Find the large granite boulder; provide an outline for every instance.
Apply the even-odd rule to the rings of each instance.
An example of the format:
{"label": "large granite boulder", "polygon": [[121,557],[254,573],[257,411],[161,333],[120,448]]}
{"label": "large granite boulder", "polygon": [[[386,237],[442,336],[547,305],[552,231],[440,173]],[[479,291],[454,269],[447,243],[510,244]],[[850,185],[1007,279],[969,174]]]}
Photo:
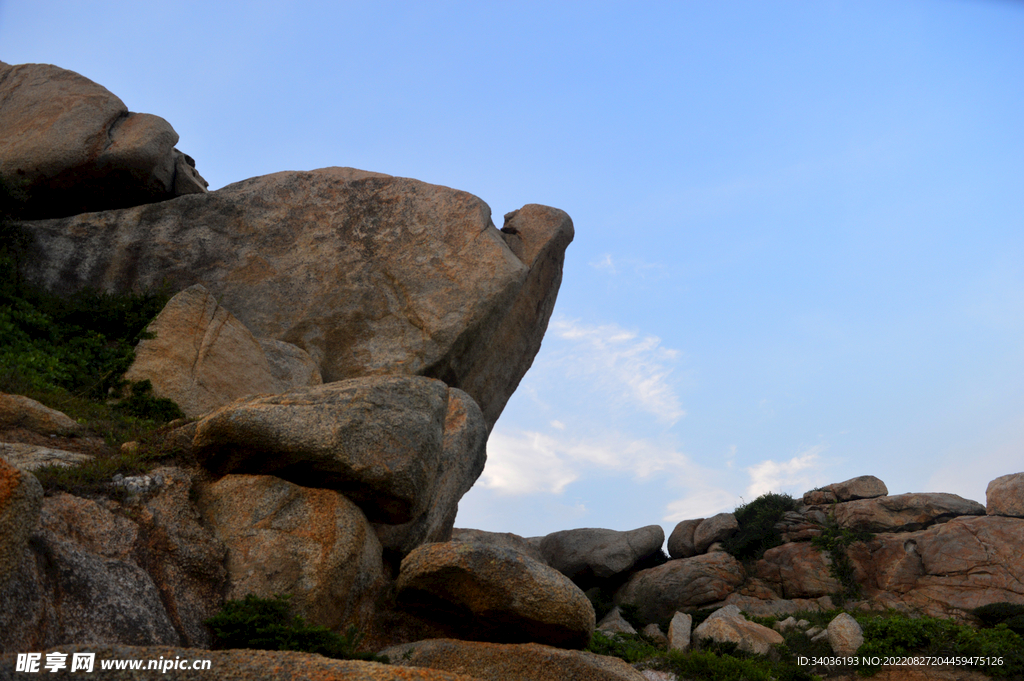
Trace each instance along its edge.
{"label": "large granite boulder", "polygon": [[353,623],[360,627],[370,619],[375,601],[385,584],[380,543],[361,510],[342,495],[329,490],[302,487],[271,476],[228,475],[214,483],[199,487],[196,503],[204,519],[214,534],[227,547],[228,599],[237,600],[251,594],[267,597],[277,594],[291,594],[296,611],[312,623],[337,630]]}
{"label": "large granite boulder", "polygon": [[79,464],[95,458],[91,455],[25,443],[0,443],[0,457],[17,468],[30,472],[44,466],[54,465],[67,467]]}
{"label": "large granite boulder", "polygon": [[645,621],[662,621],[668,619],[678,610],[698,607],[721,601],[743,583],[745,576],[742,566],[736,559],[724,552],[715,552],[684,559],[671,560],[662,565],[634,573],[622,588],[615,595],[616,604],[633,604],[638,606],[638,617]]}
{"label": "large granite boulder", "polygon": [[986,514],[985,507],[977,502],[950,493],[910,493],[898,495],[856,500],[837,504],[835,508],[835,518],[840,527],[858,531],[875,532],[906,532],[919,530],[934,524],[945,522],[956,517]]}
{"label": "large granite boulder", "polygon": [[699,523],[694,530],[693,545],[696,554],[704,554],[712,544],[723,541],[733,535],[738,529],[738,522],[733,513],[720,513]]}
{"label": "large granite boulder", "polygon": [[25,652],[72,641],[88,644],[180,645],[182,640],[161,600],[161,594],[148,573],[134,561],[134,553],[139,541],[139,526],[93,501],[63,494],[45,498],[40,517],[40,528],[33,537],[28,551],[5,586],[0,588],[0,652]]}
{"label": "large granite boulder", "polygon": [[853,544],[847,551],[856,568],[856,577],[872,601],[882,606],[905,607],[935,616],[963,613],[979,606],[997,602],[1024,603],[1024,563],[1020,557],[1021,539],[1024,535],[1024,519],[995,516],[959,517],[914,533],[879,533],[872,540]]}
{"label": "large granite boulder", "polygon": [[[24,649],[42,652],[38,672],[51,679],[75,680],[82,677],[104,681],[137,681],[143,678],[159,678],[177,681],[189,678],[206,677],[224,680],[233,679],[259,679],[263,681],[380,681],[485,681],[480,677],[430,669],[363,661],[330,659],[320,655],[291,651],[273,651],[248,649],[230,650],[197,650],[193,648],[157,646],[65,644],[57,646],[35,646]],[[43,667],[50,653],[65,653],[69,663],[77,653],[94,654],[92,672],[72,671],[70,662],[65,668],[51,672]],[[147,666],[151,660],[162,666],[149,671],[102,669],[103,663],[112,660],[144,660]],[[24,678],[26,674],[16,671],[17,654],[0,655],[0,680],[5,681]],[[193,663],[202,665],[209,660],[209,667],[192,668]]]}
{"label": "large granite boulder", "polygon": [[1024,518],[1024,472],[1001,476],[991,481],[986,489],[986,511],[988,515],[1008,516],[1020,518]]}
{"label": "large granite boulder", "polygon": [[40,64],[11,65],[0,62],[0,180],[27,195],[22,212],[27,218],[56,217],[160,201],[184,194],[205,192],[207,184],[195,170],[193,160],[174,148],[179,136],[166,120],[149,114],[130,113],[122,101],[105,88],[76,73],[52,65]]}
{"label": "large granite boulder", "polygon": [[449,639],[432,639],[394,646],[381,651],[392,660],[408,666],[468,674],[485,681],[646,681],[642,674],[622,660],[585,651],[559,649],[535,643],[509,644],[465,641]]}
{"label": "large granite boulder", "polygon": [[659,552],[664,542],[664,529],[659,525],[651,525],[629,531],[617,531],[608,529],[586,528],[559,531],[545,536],[541,542],[540,549],[546,563],[571,579],[585,589],[600,581],[610,579],[629,571],[640,561]]}
{"label": "large granite boulder", "polygon": [[476,542],[450,542],[421,545],[403,560],[396,584],[398,602],[401,606],[426,618],[446,624],[462,638],[503,643],[533,642],[565,648],[582,648],[588,644],[595,625],[595,615],[592,605],[583,592],[561,573],[514,550]]}
{"label": "large granite boulder", "polygon": [[756,576],[767,584],[777,593],[785,599],[803,599],[820,597],[840,591],[842,587],[830,572],[831,561],[827,554],[808,542],[786,543],[767,550],[756,566]]}
{"label": "large granite boulder", "polygon": [[458,389],[449,389],[448,404],[444,419],[444,429],[440,455],[436,468],[433,487],[426,510],[409,522],[397,525],[375,522],[374,528],[388,557],[401,559],[419,545],[429,542],[445,542],[451,539],[459,502],[482,473],[486,458],[487,427],[480,409],[468,394]]}
{"label": "large granite boulder", "polygon": [[705,519],[701,518],[686,520],[679,522],[673,530],[668,539],[667,548],[670,557],[675,559],[688,558],[698,554],[694,542],[694,535],[697,528]]}
{"label": "large granite boulder", "polygon": [[[141,340],[135,350],[135,360],[124,376],[129,381],[150,380],[155,395],[173,400],[188,417],[200,416],[239,398],[260,393],[281,393],[291,388],[321,384],[322,380],[311,358],[302,350],[293,346],[290,354],[275,345],[270,346],[275,358],[273,366],[262,344],[199,283],[174,295],[146,330],[154,336]],[[289,372],[288,359],[296,355],[300,366],[294,373]]]}
{"label": "large granite boulder", "polygon": [[[412,522],[433,511],[437,526],[450,531],[458,501],[482,472],[486,457],[486,430],[479,411],[468,396],[437,380],[422,377],[382,376],[347,380],[234,403],[211,413],[199,423],[193,442],[193,452],[201,464],[218,474],[238,473],[274,475],[304,486],[329,488],[343,493],[362,508],[372,522],[396,525]],[[405,545],[405,539],[397,536],[395,543]]]}
{"label": "large granite boulder", "polygon": [[42,505],[43,490],[40,484],[32,474],[14,467],[0,457],[0,586],[7,582],[11,574],[22,560],[28,540],[35,530]]}
{"label": "large granite boulder", "polygon": [[764,655],[768,654],[772,646],[784,643],[784,639],[781,634],[769,628],[746,619],[735,605],[729,605],[715,611],[692,632],[693,639],[698,641],[709,640],[721,643],[729,642],[737,644],[737,650],[753,654]]}
{"label": "large granite boulder", "polygon": [[857,477],[838,483],[834,483],[805,493],[803,500],[805,504],[817,505],[868,498],[873,498],[887,495],[888,491],[884,482],[875,476],[866,475]]}
{"label": "large granite boulder", "polygon": [[346,168],[329,168],[310,172],[285,172],[246,180],[212,192],[134,208],[24,223],[34,236],[34,254],[24,269],[28,279],[51,290],[72,291],[88,285],[106,291],[158,286],[165,280],[180,290],[200,282],[257,337],[287,341],[307,351],[316,362],[326,383],[366,375],[396,374],[433,376],[472,395],[491,427],[538,351],[560,284],[564,251],[574,235],[570,217],[560,210],[531,204],[508,215],[501,232],[493,226],[487,204],[468,193],[412,180]]}
{"label": "large granite boulder", "polygon": [[538,546],[534,543],[519,535],[505,532],[490,532],[481,530],[465,528],[453,528],[450,541],[477,542],[493,545],[518,551],[541,563],[546,563],[545,559]]}
{"label": "large granite boulder", "polygon": [[85,430],[82,426],[62,412],[52,409],[28,397],[4,393],[0,393],[0,428],[21,428],[45,435],[71,435],[80,434]]}
{"label": "large granite boulder", "polygon": [[853,656],[864,642],[863,632],[859,623],[849,614],[844,612],[836,616],[828,625],[826,630],[829,643],[834,653],[840,656]]}

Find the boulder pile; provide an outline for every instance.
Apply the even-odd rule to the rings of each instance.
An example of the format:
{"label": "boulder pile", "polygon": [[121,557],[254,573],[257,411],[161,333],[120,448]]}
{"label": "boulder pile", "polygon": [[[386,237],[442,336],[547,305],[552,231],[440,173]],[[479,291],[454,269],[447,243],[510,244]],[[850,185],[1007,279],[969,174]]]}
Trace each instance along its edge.
{"label": "boulder pile", "polygon": [[[75,466],[105,453],[104,444],[72,419],[23,396],[0,394],[0,678],[8,678],[17,652],[86,650],[123,658],[188,656],[215,643],[206,622],[229,599],[290,593],[295,610],[311,623],[342,632],[354,625],[400,666],[336,662],[297,653],[203,652],[225,674],[279,678],[608,680],[654,678],[618,660],[582,651],[595,632],[637,632],[672,649],[728,643],[764,655],[782,637],[745,617],[833,609],[832,598],[856,583],[862,596],[846,608],[888,608],[968,619],[971,608],[998,602],[1024,603],[1024,473],[1002,476],[989,485],[987,506],[949,494],[890,494],[882,481],[867,475],[811,491],[774,528],[783,543],[744,563],[725,550],[740,524],[731,512],[679,522],[668,538],[659,524],[626,531],[584,527],[532,538],[453,527],[460,500],[482,474],[490,431],[537,353],[557,297],[573,221],[559,209],[530,204],[508,214],[498,230],[484,201],[459,190],[347,167],[253,177],[210,193],[166,120],[129,111],[114,95],[80,75],[53,66],[0,64],[0,178],[18,202],[31,253],[19,275],[36,285],[61,294],[89,287],[116,293],[169,285],[176,293],[149,326],[125,378],[149,381],[155,394],[176,401],[188,418],[171,423],[160,436],[192,464],[112,477],[107,496],[44,492],[31,471],[48,464]],[[862,640],[855,620],[842,615],[818,630],[791,619],[778,623],[829,641],[836,654],[851,654]],[[811,541],[835,530],[857,534],[847,551],[853,575],[836,575],[834,558]]]}

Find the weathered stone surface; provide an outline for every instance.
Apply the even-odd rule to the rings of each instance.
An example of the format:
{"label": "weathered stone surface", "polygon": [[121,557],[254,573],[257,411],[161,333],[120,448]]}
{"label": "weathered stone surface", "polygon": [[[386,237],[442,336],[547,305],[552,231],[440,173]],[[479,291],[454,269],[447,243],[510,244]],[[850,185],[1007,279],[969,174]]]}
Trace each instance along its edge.
{"label": "weathered stone surface", "polygon": [[840,613],[827,626],[827,637],[834,653],[840,656],[852,656],[864,642],[864,638],[861,626],[849,613]]}
{"label": "weathered stone surface", "polygon": [[629,580],[615,595],[616,603],[636,604],[639,609],[638,616],[645,621],[660,621],[669,618],[678,610],[700,606],[721,601],[744,581],[744,572],[739,562],[727,553],[720,552],[683,559],[672,560],[660,566],[640,571],[631,576]]}
{"label": "weathered stone surface", "polygon": [[738,650],[754,654],[765,655],[770,651],[772,645],[783,643],[784,639],[781,634],[767,627],[747,620],[742,615],[737,607],[730,605],[719,609],[693,630],[693,638],[697,640],[709,639],[718,642],[736,642]]}
{"label": "weathered stone surface", "polygon": [[25,275],[48,288],[72,291],[88,285],[105,291],[158,286],[165,278],[179,290],[200,282],[257,337],[287,341],[310,353],[327,383],[365,375],[400,374],[433,376],[472,395],[491,427],[539,349],[560,283],[564,251],[574,235],[570,218],[558,209],[529,205],[507,216],[503,232],[494,229],[487,204],[470,194],[413,180],[345,168],[331,168],[308,172],[287,172],[246,180],[207,194],[188,196],[149,206],[26,223],[35,238],[36,253]]}
{"label": "weathered stone surface", "polygon": [[318,367],[310,355],[305,351],[290,343],[278,340],[262,338],[258,340],[270,367],[271,374],[280,386],[294,387],[319,385],[323,383]]}
{"label": "weathered stone surface", "polygon": [[621,610],[617,607],[613,607],[601,620],[597,625],[596,629],[607,634],[622,633],[633,634],[637,633],[634,627],[622,617]]}
{"label": "weathered stone surface", "polygon": [[695,550],[697,554],[705,553],[713,543],[722,542],[738,530],[738,523],[733,513],[721,513],[703,521],[695,528],[693,541]]}
{"label": "weathered stone surface", "polygon": [[478,542],[511,549],[523,553],[533,559],[546,564],[544,557],[537,545],[527,539],[513,533],[507,533],[489,532],[475,529],[455,528],[452,532],[451,541]]}
{"label": "weathered stone surface", "polygon": [[139,535],[137,525],[91,501],[65,494],[44,498],[39,529],[30,541],[29,548],[7,584],[0,589],[0,652],[25,652],[72,641],[95,644],[180,644],[181,639],[166,611],[151,577],[133,561],[133,550]]}
{"label": "weathered stone surface", "polygon": [[608,529],[586,528],[560,531],[545,536],[539,547],[546,563],[586,589],[598,580],[605,580],[629,571],[641,560],[658,552],[664,542],[664,531],[660,525],[651,525],[629,531],[617,531]]}
{"label": "weathered stone surface", "polygon": [[27,471],[33,471],[43,466],[51,465],[70,466],[78,464],[93,458],[91,455],[23,443],[0,443],[0,457],[19,469]]}
{"label": "weathered stone surface", "polygon": [[72,71],[45,64],[10,65],[0,62],[0,175],[5,183],[28,194],[23,214],[33,217],[54,217],[165,200],[180,194],[206,192],[206,185],[186,156],[174,148],[179,136],[166,120],[149,114],[130,113],[122,101],[100,85]]}
{"label": "weathered stone surface", "polygon": [[838,483],[833,483],[827,487],[835,494],[838,501],[842,502],[860,499],[873,498],[889,495],[885,482],[874,476],[866,475],[857,477]]}
{"label": "weathered stone surface", "polygon": [[683,520],[676,525],[668,540],[667,547],[668,552],[671,558],[678,559],[691,557],[698,554],[694,545],[694,535],[696,528],[705,520],[702,518]]}
{"label": "weathered stone surface", "polygon": [[162,467],[152,470],[152,476],[163,481],[159,492],[133,508],[133,515],[140,527],[140,535],[135,554],[145,556],[144,565],[167,607],[168,615],[181,637],[182,645],[207,648],[212,643],[210,631],[204,622],[221,610],[228,574],[224,566],[227,549],[202,522],[202,518],[192,503],[193,481],[189,471],[174,467]]}
{"label": "weathered stone surface", "polygon": [[767,550],[756,565],[756,576],[767,584],[785,599],[804,599],[821,597],[841,590],[841,585],[830,573],[831,562],[827,554],[808,542],[784,544]]}
{"label": "weathered stone surface", "polygon": [[794,599],[768,598],[758,598],[734,593],[729,595],[721,605],[735,605],[742,611],[752,616],[765,617],[780,617],[798,612],[811,612],[832,610],[836,607],[828,595],[813,599],[799,598]]}
{"label": "weathered stone surface", "polygon": [[6,582],[21,561],[29,538],[35,530],[42,505],[43,491],[40,484],[31,473],[18,469],[0,458],[0,587]]}
{"label": "weathered stone surface", "polygon": [[85,428],[63,413],[45,406],[40,403],[25,396],[0,393],[0,428],[24,428],[40,434],[48,435],[52,434],[59,435],[80,434]]}
{"label": "weathered stone surface", "polygon": [[[486,681],[480,677],[437,670],[361,661],[329,659],[319,655],[291,651],[237,650],[198,651],[192,648],[154,646],[62,644],[58,647],[32,648],[43,653],[39,670],[48,678],[73,680],[84,676],[102,681],[136,681],[140,679],[159,678],[175,681],[206,676],[222,680],[257,679],[264,681],[428,681]],[[180,661],[210,660],[210,669],[165,670],[159,671],[101,670],[101,660],[133,660]],[[95,653],[94,669],[91,673],[70,671],[71,665],[52,673],[43,668],[48,652],[66,653],[69,663],[75,653]],[[11,681],[25,676],[15,671],[17,654],[0,655],[0,681]]]}
{"label": "weathered stone surface", "polygon": [[[202,285],[197,284],[176,294],[146,329],[156,337],[141,340],[135,350],[135,360],[124,376],[129,381],[150,380],[155,395],[174,400],[188,417],[200,416],[240,398],[261,393],[280,394],[290,388],[321,384],[319,374],[300,369],[298,376],[287,376],[289,358],[306,354],[295,346],[290,356],[283,347],[271,346],[275,359],[272,366],[262,345],[247,328],[217,301]],[[307,356],[307,363],[312,366],[312,359]]]}
{"label": "weathered stone surface", "polygon": [[214,534],[227,547],[228,599],[240,599],[249,594],[265,597],[289,592],[296,608],[308,621],[334,629],[352,624],[360,626],[371,617],[374,600],[385,585],[380,544],[362,512],[344,496],[330,490],[305,488],[271,476],[229,475],[198,489],[197,507]]}
{"label": "weathered stone surface", "polygon": [[668,649],[684,652],[689,650],[691,644],[692,622],[692,616],[686,613],[678,612],[671,618],[668,634]]}
{"label": "weathered stone surface", "polygon": [[1002,476],[991,481],[986,489],[986,511],[988,515],[994,515],[1024,518],[1024,472]]}
{"label": "weathered stone surface", "polygon": [[642,629],[642,633],[651,639],[662,645],[667,645],[668,641],[667,637],[661,630],[658,624],[654,623],[650,623]]}
{"label": "weathered stone surface", "polygon": [[582,651],[560,649],[534,643],[518,644],[507,644],[465,641],[449,639],[432,639],[392,647],[381,651],[391,659],[406,665],[468,674],[486,681],[644,681],[644,677],[623,660]]}
{"label": "weathered stone surface", "polygon": [[403,560],[396,585],[399,603],[404,607],[450,625],[460,632],[460,638],[510,643],[531,641],[559,647],[583,648],[589,641],[596,622],[593,608],[583,592],[561,573],[514,550],[476,542],[447,542],[422,545]]}
{"label": "weathered stone surface", "polygon": [[840,527],[869,532],[907,532],[917,530],[961,516],[985,515],[985,507],[977,502],[964,499],[955,494],[941,493],[911,493],[899,495],[863,499],[837,504],[835,510],[835,518]]}
{"label": "weathered stone surface", "polygon": [[1020,559],[1020,544],[1024,531],[1024,519],[996,516],[960,517],[914,533],[880,534],[870,541],[856,543],[850,547],[849,554],[857,570],[857,579],[864,587],[872,601],[884,606],[907,607],[934,616],[946,616],[996,602],[1024,603],[1024,563]]}
{"label": "weathered stone surface", "polygon": [[785,513],[780,521],[775,524],[773,529],[778,532],[783,543],[799,541],[808,541],[822,534],[821,526],[826,517],[821,511],[809,509],[803,512],[793,511]]}
{"label": "weathered stone surface", "polygon": [[[371,521],[392,524],[409,523],[427,512],[442,480],[439,476],[440,467],[453,464],[443,446],[451,392],[443,382],[427,378],[394,376],[353,379],[232,404],[210,414],[198,424],[192,450],[200,463],[217,473],[273,474],[304,486],[323,487],[342,492],[363,509]],[[484,448],[454,454],[468,457],[471,462],[457,470],[480,474],[485,458]],[[476,476],[459,482],[467,490]],[[468,439],[479,445],[475,436]]]}
{"label": "weathered stone surface", "polygon": [[449,389],[441,451],[434,477],[434,488],[429,494],[427,510],[414,520],[400,525],[374,524],[374,529],[385,551],[391,556],[402,558],[419,545],[428,542],[445,542],[450,540],[459,502],[482,473],[486,460],[487,425],[479,408],[469,395],[459,389]]}

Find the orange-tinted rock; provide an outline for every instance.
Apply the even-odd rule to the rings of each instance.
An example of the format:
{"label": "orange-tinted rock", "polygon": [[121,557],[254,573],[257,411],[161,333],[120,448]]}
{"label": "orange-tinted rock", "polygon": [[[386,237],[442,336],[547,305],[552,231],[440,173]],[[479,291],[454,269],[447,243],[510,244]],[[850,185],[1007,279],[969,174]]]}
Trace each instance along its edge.
{"label": "orange-tinted rock", "polygon": [[763,580],[785,599],[804,599],[821,597],[841,590],[839,583],[830,573],[831,560],[825,553],[809,542],[786,543],[767,550],[757,564],[756,571],[757,577]]}
{"label": "orange-tinted rock", "polygon": [[769,628],[746,619],[736,606],[730,605],[717,610],[692,631],[693,640],[710,640],[721,643],[729,642],[737,644],[737,650],[753,654],[764,655],[770,651],[772,646],[783,643],[784,639],[781,634]]}
{"label": "orange-tinted rock", "polygon": [[912,493],[851,501],[837,504],[835,508],[835,517],[840,527],[866,532],[907,532],[914,531],[961,516],[985,515],[985,507],[977,502],[947,493]]}
{"label": "orange-tinted rock", "polygon": [[32,474],[14,467],[0,457],[0,586],[5,583],[22,559],[27,542],[34,531],[37,524],[43,497],[42,487]]}
{"label": "orange-tinted rock", "polygon": [[643,675],[622,660],[585,651],[567,650],[533,643],[519,644],[505,644],[444,639],[432,639],[392,647],[381,651],[392,660],[409,666],[469,674],[484,681],[645,681]]}
{"label": "orange-tinted rock", "polygon": [[994,515],[1024,518],[1024,472],[1000,476],[989,483],[986,493],[986,510],[988,515]]}
{"label": "orange-tinted rock", "polygon": [[[258,679],[262,681],[485,681],[479,677],[444,671],[363,661],[330,659],[319,655],[292,651],[238,650],[199,650],[192,648],[152,646],[64,644],[56,647],[46,646],[41,659],[45,664],[47,652],[66,653],[69,662],[75,653],[91,653],[95,655],[93,672],[70,672],[70,664],[55,673],[39,668],[50,678],[60,679],[93,678],[103,681],[133,681],[146,677],[176,679],[205,676],[218,679]],[[166,661],[210,661],[209,668],[178,670],[169,667],[163,671],[101,670],[102,662],[110,660],[145,660],[144,664]],[[16,654],[0,655],[0,678],[15,678]],[[44,645],[32,649],[39,652]]]}
{"label": "orange-tinted rock", "polygon": [[958,518],[919,532],[878,535],[871,541],[854,544],[849,552],[857,570],[857,578],[872,599],[891,606],[902,604],[930,615],[941,616],[965,612],[982,605],[998,602],[1024,603],[1024,562],[1020,558],[1020,545],[1024,532],[1024,519],[994,516],[978,516]]}
{"label": "orange-tinted rock", "polygon": [[370,619],[375,600],[385,585],[380,543],[362,512],[344,496],[330,490],[305,488],[271,476],[229,475],[198,490],[197,505],[207,525],[227,549],[228,599],[240,599],[249,594],[267,597],[277,594],[292,594],[295,607],[309,622],[334,629],[352,624],[360,626]]}
{"label": "orange-tinted rock", "polygon": [[667,549],[670,557],[675,559],[691,557],[698,554],[694,545],[694,534],[697,527],[705,520],[702,518],[686,520],[679,522],[673,530],[668,540]]}

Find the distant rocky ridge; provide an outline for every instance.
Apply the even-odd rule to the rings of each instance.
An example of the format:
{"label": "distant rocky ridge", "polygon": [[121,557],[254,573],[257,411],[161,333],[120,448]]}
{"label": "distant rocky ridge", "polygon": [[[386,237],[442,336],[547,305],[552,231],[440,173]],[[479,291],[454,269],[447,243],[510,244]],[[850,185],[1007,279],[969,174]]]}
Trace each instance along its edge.
{"label": "distant rocky ridge", "polygon": [[[386,648],[400,665],[328,663],[300,654],[211,653],[226,673],[251,675],[255,658],[276,669],[274,678],[447,679],[621,680],[646,678],[626,663],[581,651],[595,630],[627,630],[617,607],[598,623],[594,606],[632,606],[648,622],[671,622],[666,631],[647,629],[678,649],[706,639],[728,641],[760,653],[779,635],[743,617],[830,608],[840,585],[829,569],[829,558],[810,543],[829,524],[876,533],[848,550],[865,597],[847,607],[899,609],[969,619],[970,608],[995,601],[1023,602],[1024,472],[991,483],[986,506],[948,494],[889,494],[883,482],[869,475],[810,492],[777,527],[784,543],[745,565],[721,549],[738,524],[732,514],[682,521],[667,540],[658,524],[627,531],[585,527],[533,538],[453,527],[459,502],[484,470],[487,437],[538,350],[556,299],[573,223],[562,210],[531,204],[509,214],[498,231],[483,200],[458,190],[349,168],[277,173],[208,192],[189,159],[173,148],[178,136],[162,118],[128,113],[121,101],[92,81],[54,66],[0,64],[0,177],[24,193],[24,226],[33,240],[23,275],[48,289],[126,291],[168,282],[178,291],[152,324],[126,377],[150,380],[156,394],[176,400],[188,416],[163,435],[198,463],[110,481],[124,494],[123,500],[43,493],[30,470],[43,463],[75,465],[103,449],[74,421],[25,397],[0,394],[0,499],[0,679],[13,678],[13,654],[54,648],[117,651],[122,657],[169,656],[212,645],[205,621],[228,599],[288,592],[304,618],[338,631],[355,624],[375,651]],[[844,620],[824,632],[838,653],[857,637]],[[719,612],[696,628],[689,613],[711,606]]]}

